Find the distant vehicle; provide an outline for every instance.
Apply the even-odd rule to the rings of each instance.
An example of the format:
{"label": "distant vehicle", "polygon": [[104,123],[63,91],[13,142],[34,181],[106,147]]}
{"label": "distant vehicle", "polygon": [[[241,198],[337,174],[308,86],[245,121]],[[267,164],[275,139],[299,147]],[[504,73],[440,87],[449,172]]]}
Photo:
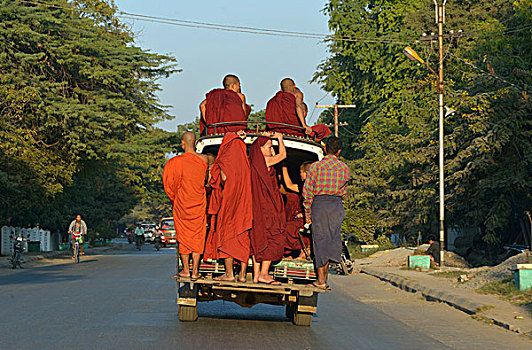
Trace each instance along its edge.
{"label": "distant vehicle", "polygon": [[162,235],[161,236],[162,242],[165,247],[169,244],[176,244],[176,234],[174,224],[174,220],[171,216],[166,218],[162,218],[160,221],[159,229]]}
{"label": "distant vehicle", "polygon": [[152,223],[143,223],[145,224],[141,224],[141,226],[144,230],[144,240],[147,242],[152,242],[154,238],[154,232],[156,228],[156,225]]}
{"label": "distant vehicle", "polygon": [[[10,235],[9,237],[14,241],[13,246],[13,252],[12,256],[9,260],[12,266],[11,268],[15,270],[18,265],[21,269],[22,267],[21,263],[22,259],[21,258],[24,251],[24,244],[27,240],[28,239],[24,238],[22,234],[18,234],[20,235]],[[29,238],[30,236],[28,233],[27,237]]]}

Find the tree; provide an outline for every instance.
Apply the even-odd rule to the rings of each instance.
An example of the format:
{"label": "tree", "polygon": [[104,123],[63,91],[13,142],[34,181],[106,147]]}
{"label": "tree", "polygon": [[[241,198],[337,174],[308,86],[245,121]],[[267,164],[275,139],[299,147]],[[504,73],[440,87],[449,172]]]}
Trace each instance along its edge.
{"label": "tree", "polygon": [[[396,232],[410,237],[419,232],[437,232],[438,193],[437,104],[435,78],[422,66],[415,66],[402,55],[403,47],[411,44],[432,66],[437,66],[435,46],[429,41],[415,43],[422,33],[434,31],[434,10],[424,1],[348,1],[330,0],[323,11],[330,17],[329,26],[335,38],[373,38],[373,40],[333,41],[329,44],[331,55],[319,67],[314,79],[334,95],[339,102],[358,105],[355,110],[345,112],[343,119],[349,122],[354,135],[342,136],[353,148],[344,154],[352,159],[350,164],[354,174],[354,185],[349,189],[348,204],[352,209],[372,211],[378,232]],[[448,51],[512,81],[516,85],[509,85],[451,58],[448,53],[445,67],[446,103],[459,112],[445,121],[446,208],[448,225],[478,227],[485,242],[491,244],[504,241],[515,226],[515,218],[531,207],[531,107],[524,86],[529,86],[532,78],[530,71],[532,63],[530,32],[530,3],[523,1],[511,2],[503,0],[492,1],[476,0],[447,4],[446,29],[464,29],[466,39],[454,40],[446,47]]]}
{"label": "tree", "polygon": [[[135,46],[133,33],[118,20],[114,3],[101,0],[84,0],[69,2],[65,0],[48,1],[46,5],[5,0],[0,0],[0,152],[0,192],[0,215],[5,223],[27,225],[49,220],[43,217],[47,207],[61,198],[66,201],[73,200],[72,194],[80,195],[103,179],[108,186],[106,196],[118,195],[108,192],[124,190],[123,186],[111,186],[128,177],[119,166],[125,161],[115,150],[118,145],[130,142],[154,123],[168,117],[165,107],[159,104],[156,93],[160,88],[157,80],[178,71],[173,58],[149,52]],[[73,207],[72,203],[63,203],[63,207]],[[60,206],[47,210],[54,213]]]}

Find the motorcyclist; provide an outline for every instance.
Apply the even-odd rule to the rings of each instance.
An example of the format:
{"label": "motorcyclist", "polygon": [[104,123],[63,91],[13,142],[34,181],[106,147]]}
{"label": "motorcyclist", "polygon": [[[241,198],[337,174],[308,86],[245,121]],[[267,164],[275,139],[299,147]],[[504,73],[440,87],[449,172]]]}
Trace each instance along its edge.
{"label": "motorcyclist", "polygon": [[158,226],[157,225],[154,231],[154,243],[157,250],[159,250],[159,248],[162,243],[162,234]]}
{"label": "motorcyclist", "polygon": [[140,247],[143,243],[144,235],[144,228],[142,228],[141,224],[138,224],[137,228],[135,230],[135,235],[137,247],[140,248]]}
{"label": "motorcyclist", "polygon": [[[81,215],[79,213],[74,220],[70,223],[68,232],[71,236],[72,250],[74,246],[74,240],[78,240],[81,236],[80,245],[80,254],[84,256],[84,246],[83,242],[85,242],[85,238],[87,233],[87,226],[85,222],[81,219]],[[75,259],[74,253],[72,258]]]}

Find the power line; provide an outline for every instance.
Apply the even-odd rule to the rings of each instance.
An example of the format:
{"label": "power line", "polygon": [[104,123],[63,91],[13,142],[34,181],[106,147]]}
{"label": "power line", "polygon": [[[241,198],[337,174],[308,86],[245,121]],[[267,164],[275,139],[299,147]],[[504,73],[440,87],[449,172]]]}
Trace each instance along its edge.
{"label": "power line", "polygon": [[[529,29],[532,29],[532,24],[526,24],[526,25],[511,27],[513,28],[506,28],[499,32],[485,32],[489,29],[485,28],[475,30],[465,31],[452,32],[448,34],[444,34],[443,37],[452,39],[455,38],[472,37],[474,33],[476,37],[484,37],[499,36],[517,32]],[[436,41],[438,37],[438,34],[431,33],[431,35],[427,35],[423,34],[419,41]]]}
{"label": "power line", "polygon": [[[146,15],[126,12],[126,11],[117,10],[117,16],[128,19],[178,26],[183,27],[235,32],[282,37],[289,37],[330,41],[361,42],[389,44],[410,44],[408,42],[390,38],[380,37],[358,37],[354,36],[340,37],[333,35],[315,33],[291,31],[273,29],[211,23],[173,18]],[[87,13],[100,14],[99,11],[87,9],[77,8],[73,6],[64,6],[53,4],[38,0],[18,0],[18,2],[36,5],[47,6],[53,8],[78,11]]]}
{"label": "power line", "polygon": [[448,54],[455,59],[479,71],[496,79],[514,87],[528,92],[532,92],[530,91],[525,87],[520,86],[494,74],[488,71],[486,71],[478,67],[472,63],[468,62],[461,58],[449,52]]}
{"label": "power line", "polygon": [[326,97],[330,94],[330,92],[326,92],[318,101],[317,100],[314,106],[310,116],[309,118],[309,122],[312,122],[312,117],[316,109],[316,105]]}

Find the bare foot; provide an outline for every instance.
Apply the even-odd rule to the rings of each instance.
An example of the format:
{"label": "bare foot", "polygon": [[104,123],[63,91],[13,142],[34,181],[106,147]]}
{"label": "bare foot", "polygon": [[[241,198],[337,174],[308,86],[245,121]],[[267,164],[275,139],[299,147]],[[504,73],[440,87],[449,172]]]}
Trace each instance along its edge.
{"label": "bare foot", "polygon": [[237,281],[243,283],[245,283],[247,280],[246,275],[245,275],[241,277],[241,275],[238,275],[237,277]]}
{"label": "bare foot", "polygon": [[182,270],[182,271],[178,273],[178,276],[183,277],[190,277],[190,272],[186,273]]}
{"label": "bare foot", "polygon": [[203,276],[202,275],[198,273],[199,274],[194,274],[194,272],[191,276],[191,279],[194,280],[201,279]]}
{"label": "bare foot", "polygon": [[235,280],[234,276],[228,276],[225,274],[222,275],[215,278],[214,279],[214,280],[219,281],[233,281]]}
{"label": "bare foot", "polygon": [[260,278],[259,277],[258,282],[267,284],[272,285],[281,285],[281,283],[270,278],[266,279],[262,279]]}

